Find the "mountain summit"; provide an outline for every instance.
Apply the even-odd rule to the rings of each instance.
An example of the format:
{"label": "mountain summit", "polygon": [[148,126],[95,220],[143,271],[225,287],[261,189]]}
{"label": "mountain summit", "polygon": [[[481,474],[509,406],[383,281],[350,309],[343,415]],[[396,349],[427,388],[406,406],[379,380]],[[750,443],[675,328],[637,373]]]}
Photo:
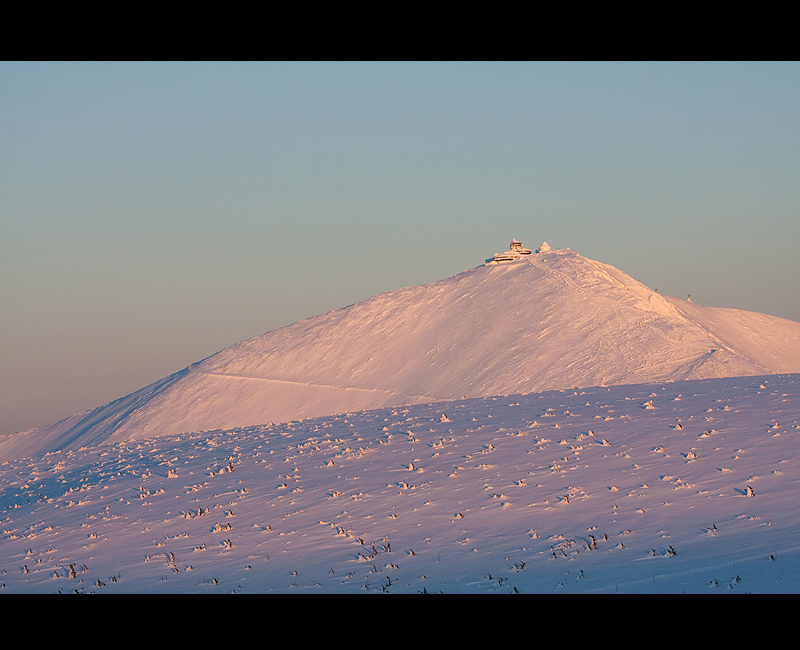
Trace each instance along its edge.
{"label": "mountain summit", "polygon": [[431,284],[393,290],[240,342],[114,402],[39,429],[13,435],[0,442],[0,460],[103,443],[293,420],[382,407],[568,388],[764,374],[800,372],[800,323],[752,312],[703,306],[659,294],[612,266],[583,257],[571,249],[553,249],[545,243],[534,253],[514,239],[508,252],[489,258],[484,264]]}

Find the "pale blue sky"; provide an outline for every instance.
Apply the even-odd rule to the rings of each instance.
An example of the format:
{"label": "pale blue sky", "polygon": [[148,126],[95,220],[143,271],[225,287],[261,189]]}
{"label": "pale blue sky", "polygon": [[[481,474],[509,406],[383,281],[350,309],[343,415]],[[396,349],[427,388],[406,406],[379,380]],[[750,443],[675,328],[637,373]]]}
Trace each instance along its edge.
{"label": "pale blue sky", "polygon": [[392,288],[426,283],[478,265],[516,237],[532,248],[545,241],[611,264],[661,292],[711,305],[754,310],[800,321],[800,261],[800,65],[796,62],[369,62],[359,63],[1,62],[0,81],[0,434],[42,425],[113,400],[238,341]]}

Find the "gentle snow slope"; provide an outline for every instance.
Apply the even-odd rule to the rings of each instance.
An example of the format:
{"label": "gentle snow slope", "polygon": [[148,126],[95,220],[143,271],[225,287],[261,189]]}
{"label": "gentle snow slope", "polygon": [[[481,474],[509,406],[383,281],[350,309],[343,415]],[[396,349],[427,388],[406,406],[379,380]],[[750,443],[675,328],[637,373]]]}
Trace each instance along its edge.
{"label": "gentle snow slope", "polygon": [[800,584],[800,374],[792,374],[569,390],[390,408],[284,424],[101,445],[0,464],[0,593],[212,593],[216,592],[435,593],[797,593]]}
{"label": "gentle snow slope", "polygon": [[141,439],[184,432],[279,422],[393,405],[564,388],[800,371],[800,323],[739,310],[712,308],[661,296],[615,268],[563,248],[526,256],[505,264],[480,266],[431,284],[386,292],[364,301],[243,341],[119,401],[32,432],[12,436],[0,444],[0,459],[106,442]]}

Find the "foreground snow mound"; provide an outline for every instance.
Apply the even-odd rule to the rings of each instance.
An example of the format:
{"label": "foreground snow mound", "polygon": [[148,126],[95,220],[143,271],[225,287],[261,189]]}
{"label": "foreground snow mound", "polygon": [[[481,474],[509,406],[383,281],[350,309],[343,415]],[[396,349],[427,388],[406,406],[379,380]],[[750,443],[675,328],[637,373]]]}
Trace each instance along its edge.
{"label": "foreground snow mound", "polygon": [[512,260],[483,265],[427,285],[390,291],[351,306],[326,313],[236,344],[182,371],[100,409],[0,442],[0,459],[49,451],[76,449],[86,445],[298,419],[396,405],[565,388],[791,372],[800,372],[800,323],[740,310],[705,307],[660,295],[613,267],[584,257],[571,250],[542,247],[534,255],[519,245]]}
{"label": "foreground snow mound", "polygon": [[796,593],[800,584],[800,374],[556,391],[390,408],[281,424],[124,442],[0,463],[0,590],[9,593],[259,593],[581,593]]}

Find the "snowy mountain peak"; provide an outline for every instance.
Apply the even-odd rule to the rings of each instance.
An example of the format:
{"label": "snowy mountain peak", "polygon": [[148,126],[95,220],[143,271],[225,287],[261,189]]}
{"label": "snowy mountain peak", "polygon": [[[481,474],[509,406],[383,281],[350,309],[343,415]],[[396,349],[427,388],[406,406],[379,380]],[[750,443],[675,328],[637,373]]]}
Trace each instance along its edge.
{"label": "snowy mountain peak", "polygon": [[536,256],[514,239],[509,251],[451,277],[420,286],[397,289],[245,340],[110,404],[42,428],[0,439],[0,459],[169,435],[280,422],[386,407],[569,388],[800,372],[800,323],[740,310],[708,307],[661,295],[612,266],[585,257],[570,249],[552,249],[544,243]]}

